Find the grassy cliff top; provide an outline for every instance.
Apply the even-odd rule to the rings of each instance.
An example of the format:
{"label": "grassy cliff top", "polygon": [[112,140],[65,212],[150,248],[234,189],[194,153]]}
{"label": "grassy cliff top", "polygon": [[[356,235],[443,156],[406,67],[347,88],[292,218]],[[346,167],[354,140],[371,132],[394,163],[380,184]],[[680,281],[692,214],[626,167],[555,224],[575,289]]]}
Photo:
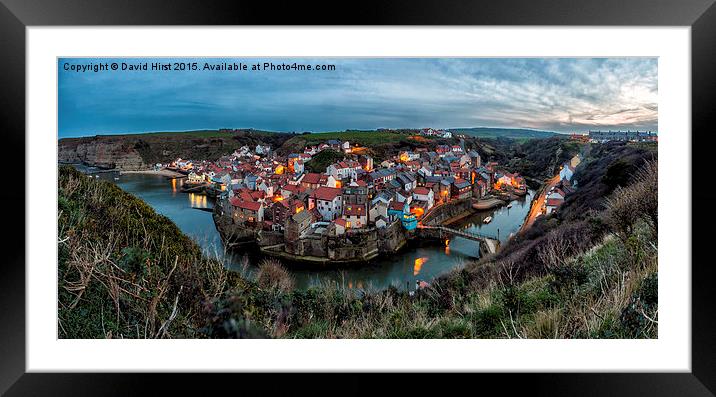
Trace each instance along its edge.
{"label": "grassy cliff top", "polygon": [[449,129],[451,132],[463,134],[475,137],[486,138],[499,138],[522,139],[538,139],[554,137],[561,135],[554,132],[519,128],[503,128],[481,127],[475,127],[471,128],[459,128]]}
{"label": "grassy cliff top", "polygon": [[201,335],[197,328],[205,322],[202,313],[202,303],[221,293],[228,278],[220,262],[205,257],[197,245],[166,217],[158,214],[146,203],[109,182],[93,180],[67,165],[59,168],[58,217],[59,337],[64,338],[113,338],[196,337]]}

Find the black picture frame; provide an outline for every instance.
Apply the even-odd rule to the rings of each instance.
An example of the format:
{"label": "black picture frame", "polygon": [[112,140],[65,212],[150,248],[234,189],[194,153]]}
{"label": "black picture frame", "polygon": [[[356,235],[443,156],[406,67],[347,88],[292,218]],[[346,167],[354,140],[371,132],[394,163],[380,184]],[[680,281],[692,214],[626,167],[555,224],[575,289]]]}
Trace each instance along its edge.
{"label": "black picture frame", "polygon": [[[706,396],[716,391],[716,331],[711,289],[715,271],[704,248],[708,246],[708,227],[714,224],[713,212],[703,210],[694,218],[691,211],[714,203],[716,197],[697,181],[708,181],[711,157],[707,151],[714,147],[716,72],[716,7],[713,0],[601,0],[504,0],[497,2],[451,2],[427,1],[363,2],[340,9],[338,3],[319,0],[308,2],[258,1],[203,2],[186,0],[62,0],[0,0],[0,117],[2,121],[6,163],[16,177],[19,173],[16,168],[25,166],[25,141],[25,68],[26,26],[95,25],[293,25],[299,24],[394,25],[504,25],[675,26],[691,26],[692,86],[692,164],[679,164],[669,160],[669,166],[692,167],[692,185],[677,180],[672,182],[675,189],[699,188],[684,213],[692,219],[692,263],[677,264],[692,267],[692,373],[552,374],[472,374],[469,381],[477,392],[486,384],[499,385],[514,392],[521,390],[532,395],[655,395]],[[11,194],[1,195],[6,230],[12,230],[3,237],[4,257],[0,271],[0,391],[11,395],[130,395],[144,392],[150,376],[143,374],[43,374],[25,373],[25,238],[25,212],[33,210],[25,204],[25,184],[34,182],[14,180]],[[237,382],[217,379],[196,382],[186,375],[163,375],[150,380],[161,384],[163,394],[199,387],[205,393]],[[277,382],[265,374],[250,380],[268,385],[263,391],[277,391],[280,386],[298,386],[311,380]],[[333,379],[341,386],[336,392],[358,391],[361,381],[348,373]],[[413,393],[397,375],[378,375],[389,382],[380,392],[389,392],[393,386],[401,393]],[[464,387],[462,379],[433,385],[423,380],[419,385],[422,392],[434,387],[444,393],[451,386]]]}

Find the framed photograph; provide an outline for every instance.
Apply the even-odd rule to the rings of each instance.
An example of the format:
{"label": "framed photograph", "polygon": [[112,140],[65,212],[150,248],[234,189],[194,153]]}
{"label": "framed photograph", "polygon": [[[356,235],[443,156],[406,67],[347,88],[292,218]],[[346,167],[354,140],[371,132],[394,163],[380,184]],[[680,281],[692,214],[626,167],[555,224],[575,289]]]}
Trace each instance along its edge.
{"label": "framed photograph", "polygon": [[[130,394],[147,372],[251,373],[296,372],[468,372],[487,382],[520,372],[513,391],[553,395],[714,395],[714,312],[709,308],[712,268],[695,254],[704,245],[711,213],[691,214],[710,202],[708,154],[715,78],[716,10],[711,1],[606,3],[598,5],[582,1],[437,4],[375,5],[335,18],[295,4],[282,9],[236,2],[201,8],[190,2],[95,3],[4,0],[0,10],[3,50],[3,117],[9,136],[8,163],[23,168],[7,167],[9,187],[24,186],[5,200],[10,219],[6,241],[11,256],[0,280],[0,390],[9,394]],[[182,383],[163,380],[166,390],[185,390]]]}

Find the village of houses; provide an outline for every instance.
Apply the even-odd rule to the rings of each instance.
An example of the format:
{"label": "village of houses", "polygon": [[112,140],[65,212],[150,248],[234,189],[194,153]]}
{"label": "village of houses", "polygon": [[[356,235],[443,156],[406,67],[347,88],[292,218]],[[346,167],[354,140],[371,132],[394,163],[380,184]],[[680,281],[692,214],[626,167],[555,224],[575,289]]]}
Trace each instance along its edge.
{"label": "village of houses", "polygon": [[[358,247],[362,244],[348,238],[373,233],[371,246],[356,252],[346,251],[341,257],[354,256],[359,259],[369,259],[381,252],[381,240],[389,240],[395,237],[381,234],[390,228],[400,230],[402,237],[421,226],[421,219],[444,204],[459,202],[506,204],[511,198],[526,194],[527,187],[522,176],[502,170],[496,162],[484,162],[475,150],[466,151],[462,145],[440,145],[399,152],[394,157],[377,164],[369,155],[359,153],[349,141],[329,140],[317,145],[305,147],[303,152],[280,156],[270,147],[261,145],[251,148],[245,146],[215,161],[178,159],[166,167],[187,175],[185,185],[188,189],[199,188],[217,197],[214,215],[219,230],[226,239],[226,229],[243,231],[251,239],[274,235],[271,245],[280,246],[281,253],[301,257],[318,257],[341,259],[325,245],[337,245],[328,241],[342,241]],[[565,197],[573,188],[569,181],[578,162],[574,160],[562,166],[559,185],[554,185],[546,195],[541,213],[551,213],[563,202]],[[307,172],[304,165],[324,149],[342,152],[345,159],[329,165],[322,173]],[[448,131],[424,129],[421,134],[447,137]],[[394,242],[390,249],[397,249],[401,242]]]}

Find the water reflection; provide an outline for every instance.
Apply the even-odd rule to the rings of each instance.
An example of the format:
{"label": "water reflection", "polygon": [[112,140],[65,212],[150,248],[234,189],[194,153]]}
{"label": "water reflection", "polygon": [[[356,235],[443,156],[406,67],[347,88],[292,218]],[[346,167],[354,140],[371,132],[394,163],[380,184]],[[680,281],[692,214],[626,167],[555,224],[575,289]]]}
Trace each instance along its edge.
{"label": "water reflection", "polygon": [[188,193],[190,205],[193,208],[208,208],[207,205],[207,197],[208,196],[199,194],[193,193]]}
{"label": "water reflection", "polygon": [[416,276],[420,273],[421,270],[423,265],[428,261],[428,257],[421,257],[415,259],[414,264],[413,275]]}
{"label": "water reflection", "polygon": [[[484,235],[496,237],[503,243],[509,239],[510,235],[517,232],[521,226],[530,209],[531,203],[534,196],[534,191],[530,190],[527,195],[511,202],[511,207],[501,207],[496,209],[485,211],[480,211],[468,218],[462,226],[463,230],[480,233]],[[490,223],[484,223],[484,219],[489,216],[493,217]]]}

